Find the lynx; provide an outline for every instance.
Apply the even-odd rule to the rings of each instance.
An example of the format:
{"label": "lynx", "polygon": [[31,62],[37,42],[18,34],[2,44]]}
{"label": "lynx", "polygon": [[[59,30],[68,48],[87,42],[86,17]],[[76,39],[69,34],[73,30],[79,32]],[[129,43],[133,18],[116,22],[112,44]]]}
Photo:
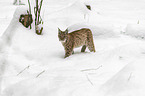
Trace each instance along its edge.
{"label": "lynx", "polygon": [[58,34],[59,42],[60,40],[63,46],[64,46],[65,52],[65,56],[64,58],[68,57],[72,54],[74,53],[73,49],[78,47],[82,46],[81,52],[85,52],[86,48],[87,46],[90,51],[91,53],[92,51],[95,52],[95,47],[94,45],[92,33],[90,29],[85,28],[71,32],[72,33],[68,33],[68,29],[64,30],[66,31],[61,31],[58,27]]}

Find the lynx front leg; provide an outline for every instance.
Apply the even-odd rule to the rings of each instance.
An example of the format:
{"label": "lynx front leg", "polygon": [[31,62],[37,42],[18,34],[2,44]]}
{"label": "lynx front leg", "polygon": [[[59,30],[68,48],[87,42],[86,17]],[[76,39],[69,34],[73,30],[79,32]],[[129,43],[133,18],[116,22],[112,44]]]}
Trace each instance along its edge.
{"label": "lynx front leg", "polygon": [[69,57],[72,53],[73,55],[73,48],[71,46],[67,46],[69,47],[65,48],[65,57],[63,58]]}
{"label": "lynx front leg", "polygon": [[65,58],[68,57],[74,52],[72,50],[68,51],[70,50],[66,50],[65,55],[64,59]]}
{"label": "lynx front leg", "polygon": [[86,44],[85,46],[84,44],[81,50],[81,52],[85,52],[86,48]]}

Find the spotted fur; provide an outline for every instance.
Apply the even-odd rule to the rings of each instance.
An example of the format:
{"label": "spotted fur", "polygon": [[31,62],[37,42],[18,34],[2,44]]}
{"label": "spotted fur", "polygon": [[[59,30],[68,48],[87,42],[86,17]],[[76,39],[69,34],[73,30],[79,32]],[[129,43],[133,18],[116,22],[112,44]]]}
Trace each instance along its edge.
{"label": "spotted fur", "polygon": [[92,33],[90,29],[85,28],[71,32],[72,33],[68,33],[68,29],[64,30],[66,31],[61,31],[58,27],[58,34],[59,42],[60,40],[63,46],[64,46],[65,52],[65,56],[64,58],[68,57],[73,53],[73,49],[78,47],[82,46],[81,52],[85,52],[86,48],[87,46],[88,48],[90,51],[91,52],[95,52],[95,47],[94,45]]}

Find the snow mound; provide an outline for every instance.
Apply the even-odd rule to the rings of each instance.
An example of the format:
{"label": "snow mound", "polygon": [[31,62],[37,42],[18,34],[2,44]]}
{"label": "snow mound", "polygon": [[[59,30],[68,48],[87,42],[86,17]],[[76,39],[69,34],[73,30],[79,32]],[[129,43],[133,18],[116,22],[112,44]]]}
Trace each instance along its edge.
{"label": "snow mound", "polygon": [[[71,2],[63,2],[63,3],[61,2],[61,5],[64,5],[62,6],[60,6],[59,2],[60,4],[60,1],[58,1],[58,3],[53,6],[50,5],[50,7],[48,5],[47,7],[47,11],[45,8],[45,11],[44,16],[45,14],[44,20],[46,24],[47,22],[47,26],[51,21],[51,24],[54,23],[61,29],[64,30],[71,25],[77,23],[81,22],[85,22],[86,21],[84,17],[86,15],[84,14],[89,14],[90,12],[90,10],[88,10],[84,3],[78,0],[76,0],[70,3]],[[49,3],[51,4],[53,2]]]}
{"label": "snow mound", "polygon": [[41,96],[41,95],[45,96],[49,95],[50,96],[68,96],[68,95],[72,96],[76,91],[77,86],[80,89],[87,89],[82,87],[85,86],[88,88],[91,88],[85,85],[88,85],[88,82],[84,83],[81,81],[87,81],[86,78],[82,78],[84,77],[81,72],[80,72],[73,68],[68,68],[66,69],[58,69],[57,71],[53,70],[46,71],[40,78],[30,78],[22,81],[10,86],[10,87],[6,89],[3,95],[4,96],[11,96],[12,93],[15,96],[26,96],[24,95],[31,96]]}
{"label": "snow mound", "polygon": [[145,26],[144,28],[145,24],[128,24],[126,28],[126,30],[125,34],[138,38],[140,38],[144,39],[145,37]]}
{"label": "snow mound", "polygon": [[98,24],[93,24],[85,22],[80,23],[74,24],[68,27],[69,31],[70,32],[84,28],[88,28],[91,29],[92,32],[94,37],[96,38],[103,37],[112,37],[120,35],[118,34],[120,33],[116,32],[114,26],[112,25],[99,24],[97,25]]}
{"label": "snow mound", "polygon": [[144,68],[145,69],[144,61],[145,63],[145,61],[142,57],[140,60],[136,60],[127,65],[120,71],[114,76],[104,84],[103,85],[101,89],[99,90],[102,91],[105,96],[145,96],[144,89],[145,89],[145,85],[144,80],[145,82],[145,76],[142,74],[145,72]]}
{"label": "snow mound", "polygon": [[[28,8],[20,7],[17,8],[13,16],[13,18],[10,24],[5,32],[2,37],[1,51],[0,59],[1,63],[0,68],[0,84],[2,96],[68,96],[123,96],[138,96],[145,96],[143,89],[145,89],[145,83],[144,85],[145,77],[141,75],[145,72],[144,70],[145,45],[143,40],[139,40],[130,36],[120,34],[122,27],[119,23],[127,19],[122,18],[121,20],[116,19],[109,16],[109,19],[107,14],[115,15],[116,14],[112,14],[120,11],[116,10],[106,14],[102,15],[103,9],[100,15],[96,12],[89,11],[81,1],[77,0],[70,0],[63,2],[66,0],[45,0],[44,6],[45,12],[43,13],[44,17],[44,26],[43,35],[36,35],[34,27],[34,21],[31,30],[23,26],[19,21],[19,16],[26,13]],[[85,53],[80,52],[81,48],[75,48],[75,53],[68,58],[64,59],[64,49],[61,43],[58,39],[58,33],[57,26],[62,30],[69,28],[69,32],[83,28],[91,28],[94,38],[94,44],[96,49],[96,53],[91,53],[87,48]],[[98,5],[97,10],[100,5],[107,9],[108,4],[110,0],[104,0],[106,1],[99,0],[100,4],[96,1]],[[133,29],[133,25],[131,25],[126,28],[127,30],[126,34],[132,35],[131,31],[134,31],[133,37],[138,31]],[[85,20],[85,14],[90,15],[89,20]],[[119,2],[114,4],[116,7],[120,4],[121,0],[119,0]],[[139,30],[144,30],[143,27],[138,27]],[[102,6],[101,2],[107,3]],[[141,31],[141,36],[145,34]],[[112,6],[111,9],[114,7],[110,4],[109,7]],[[127,15],[121,14],[125,17]],[[122,17],[117,15],[115,17]],[[125,4],[128,6],[130,3]],[[111,1],[113,3],[114,0]],[[130,14],[129,12],[126,13]]]}
{"label": "snow mound", "polygon": [[12,19],[9,25],[1,37],[2,37],[3,41],[7,43],[8,45],[10,43],[11,39],[12,39],[14,34],[15,34],[15,32],[19,26],[19,18],[21,14],[27,14],[27,8],[23,6],[21,7],[17,7],[15,11]]}

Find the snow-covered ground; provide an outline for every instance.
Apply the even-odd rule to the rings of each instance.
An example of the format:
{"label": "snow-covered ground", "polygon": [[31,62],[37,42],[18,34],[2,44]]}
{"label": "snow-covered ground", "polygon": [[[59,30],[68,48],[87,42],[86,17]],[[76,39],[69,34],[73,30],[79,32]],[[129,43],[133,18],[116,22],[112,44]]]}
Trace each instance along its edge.
{"label": "snow-covered ground", "polygon": [[[26,28],[18,22],[20,14],[25,14],[28,7],[27,8],[27,0],[20,0],[26,5],[20,6],[16,5],[12,5],[13,1],[11,0],[1,0],[0,3],[0,27],[1,31],[0,46],[0,96],[145,96],[145,75],[143,75],[145,72],[145,27],[144,29],[145,23],[145,0],[80,0],[44,0],[43,4],[43,8],[41,13],[44,20],[44,26],[43,35],[36,35],[34,28],[34,21],[31,30]],[[93,33],[96,52],[91,54],[88,49],[85,53],[80,53],[80,48],[75,48],[75,52],[76,53],[65,59],[64,58],[64,50],[61,44],[58,39],[58,27],[62,30],[69,29],[69,32],[82,28],[86,27],[91,29]],[[92,11],[87,10],[84,4],[90,4],[92,7]],[[34,1],[31,1],[32,5],[34,5]]]}

